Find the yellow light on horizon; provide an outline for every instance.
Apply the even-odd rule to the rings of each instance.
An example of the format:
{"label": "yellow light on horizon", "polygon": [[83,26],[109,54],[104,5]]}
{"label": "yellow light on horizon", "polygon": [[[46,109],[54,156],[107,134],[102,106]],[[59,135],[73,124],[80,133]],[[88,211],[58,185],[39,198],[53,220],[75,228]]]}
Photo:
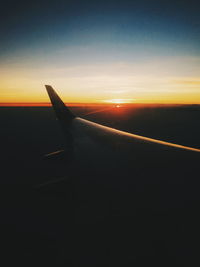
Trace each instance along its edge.
{"label": "yellow light on horizon", "polygon": [[[68,67],[62,69],[55,67],[55,69],[50,67],[34,69],[16,68],[10,68],[0,65],[1,76],[0,93],[0,103],[50,103],[49,99],[43,84],[51,84],[61,98],[66,103],[96,103],[100,104],[104,103],[117,105],[118,104],[146,103],[185,104],[200,104],[200,76],[187,76],[183,73],[176,76],[171,74],[164,75],[161,70],[161,66],[155,68],[156,72],[150,73],[154,62],[151,62],[151,69],[147,63],[143,66],[135,64],[99,64]],[[174,61],[167,65],[169,69]],[[163,70],[167,67],[163,65]]]}
{"label": "yellow light on horizon", "polygon": [[134,99],[111,99],[107,100],[103,100],[103,102],[117,104],[118,104],[133,103],[134,101]]}

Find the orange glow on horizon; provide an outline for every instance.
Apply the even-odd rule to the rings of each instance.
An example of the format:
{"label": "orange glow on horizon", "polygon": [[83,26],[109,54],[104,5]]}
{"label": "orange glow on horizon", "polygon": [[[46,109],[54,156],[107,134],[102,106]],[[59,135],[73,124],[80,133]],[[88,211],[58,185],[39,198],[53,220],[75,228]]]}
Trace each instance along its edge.
{"label": "orange glow on horizon", "polygon": [[[124,94],[125,98],[106,98],[106,94],[101,96],[103,97],[95,98],[96,95],[90,94],[88,92],[88,96],[82,97],[82,95],[72,96],[70,91],[62,90],[58,90],[54,87],[56,91],[61,98],[66,104],[70,106],[91,105],[113,105],[111,104],[119,105],[123,104],[130,105],[144,104],[161,105],[159,104],[172,105],[181,104],[183,105],[200,104],[200,94],[191,92],[190,93],[186,92],[182,92],[182,94],[178,93],[167,93],[162,95],[157,93],[149,92],[141,92],[141,96],[137,91]],[[25,94],[21,95],[11,95],[11,97],[1,97],[0,106],[51,106],[51,104],[46,93],[43,88],[43,90],[38,90],[38,93],[35,95],[32,94],[33,91],[31,90]],[[135,96],[135,98],[128,98],[130,94],[130,96]]]}

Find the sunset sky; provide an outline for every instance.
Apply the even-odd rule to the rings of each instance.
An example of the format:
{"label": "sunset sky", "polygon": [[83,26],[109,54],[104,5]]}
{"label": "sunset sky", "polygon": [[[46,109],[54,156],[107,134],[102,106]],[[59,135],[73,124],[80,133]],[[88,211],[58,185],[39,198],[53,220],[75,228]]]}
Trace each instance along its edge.
{"label": "sunset sky", "polygon": [[6,1],[1,7],[1,18],[0,31],[1,35],[0,52],[0,103],[29,102],[49,102],[44,86],[46,84],[52,85],[62,97],[65,102],[72,103],[91,102],[110,103],[179,103],[200,104],[200,6],[199,1],[153,1],[149,0],[131,1],[94,1],[58,1],[34,1]]}

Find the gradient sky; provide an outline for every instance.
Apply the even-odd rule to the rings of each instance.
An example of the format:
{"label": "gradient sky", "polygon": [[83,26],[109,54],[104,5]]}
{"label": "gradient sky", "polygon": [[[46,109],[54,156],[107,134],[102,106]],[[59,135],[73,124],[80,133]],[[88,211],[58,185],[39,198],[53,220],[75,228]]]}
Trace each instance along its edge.
{"label": "gradient sky", "polygon": [[43,84],[51,84],[63,98],[65,102],[107,102],[113,99],[119,99],[123,102],[150,103],[200,103],[200,1],[153,1],[149,0],[131,1],[103,1],[75,1],[9,1],[1,2],[1,17],[0,32],[1,36],[0,49],[0,102],[49,102]]}

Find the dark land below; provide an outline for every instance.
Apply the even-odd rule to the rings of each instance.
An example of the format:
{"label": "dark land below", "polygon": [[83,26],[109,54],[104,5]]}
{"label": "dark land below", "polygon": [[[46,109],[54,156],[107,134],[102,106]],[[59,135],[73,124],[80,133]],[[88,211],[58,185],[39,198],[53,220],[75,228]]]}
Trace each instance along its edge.
{"label": "dark land below", "polygon": [[[23,266],[167,266],[200,266],[199,256],[200,224],[199,215],[200,211],[199,178],[199,166],[191,167],[191,172],[184,186],[184,194],[179,192],[178,184],[175,189],[166,187],[166,204],[169,200],[169,206],[157,209],[144,205],[154,193],[159,196],[160,187],[149,186],[147,195],[143,194],[141,206],[130,198],[127,205],[128,196],[118,195],[113,188],[111,192],[106,186],[93,183],[77,187],[66,166],[63,162],[55,162],[44,160],[43,155],[62,149],[64,145],[64,138],[58,122],[51,107],[0,107],[0,113],[1,129],[0,133],[1,147],[0,155],[1,163],[0,193],[1,197],[0,207],[1,220],[1,253],[0,262],[2,266],[12,266],[16,264]],[[200,148],[200,105],[185,105],[183,106],[153,106],[108,108],[100,106],[71,107],[72,112],[86,119],[128,132],[196,148]],[[36,186],[49,181],[53,181],[66,176],[66,180],[41,187]],[[173,204],[174,198],[170,201],[170,194],[175,191],[177,203]],[[86,179],[81,173],[79,179]],[[137,180],[133,173],[129,174]],[[142,163],[145,169],[146,162]],[[158,196],[156,202],[160,201]]]}

